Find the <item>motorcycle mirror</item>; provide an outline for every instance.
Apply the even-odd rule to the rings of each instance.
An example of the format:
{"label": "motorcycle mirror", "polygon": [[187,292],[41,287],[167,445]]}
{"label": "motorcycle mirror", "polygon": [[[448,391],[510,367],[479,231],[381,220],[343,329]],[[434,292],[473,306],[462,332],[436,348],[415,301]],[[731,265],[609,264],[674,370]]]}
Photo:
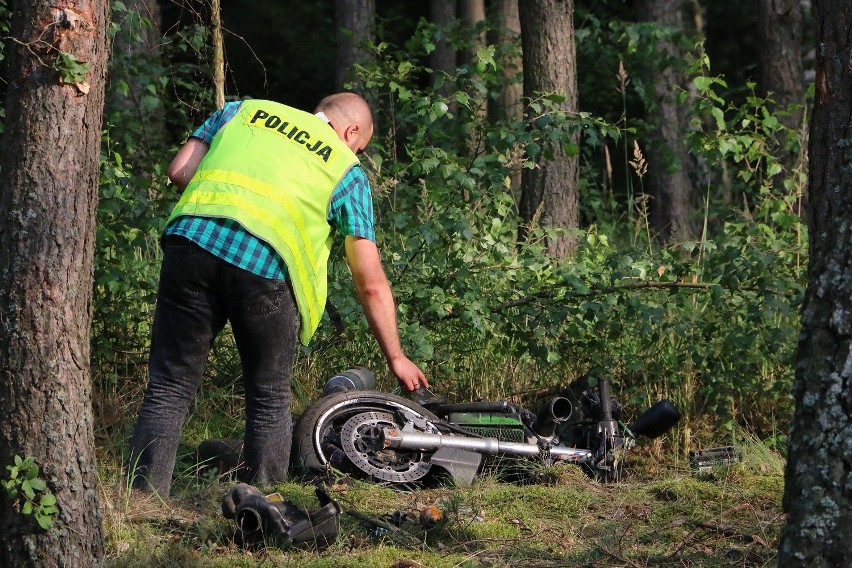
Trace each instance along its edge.
{"label": "motorcycle mirror", "polygon": [[662,399],[639,416],[629,429],[636,436],[643,436],[653,439],[662,435],[672,428],[681,418],[681,413],[673,403],[666,399]]}

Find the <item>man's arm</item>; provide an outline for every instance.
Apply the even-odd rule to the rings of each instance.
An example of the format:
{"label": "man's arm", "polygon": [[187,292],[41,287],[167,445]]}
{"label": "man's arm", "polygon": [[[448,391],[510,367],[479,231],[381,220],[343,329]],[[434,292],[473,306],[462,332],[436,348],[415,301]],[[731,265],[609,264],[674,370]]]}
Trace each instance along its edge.
{"label": "man's arm", "polygon": [[182,191],[185,189],[194,175],[200,163],[209,149],[209,146],[199,138],[191,137],[180,149],[172,161],[167,172],[169,179]]}
{"label": "man's arm", "polygon": [[396,308],[391,289],[382,266],[378,250],[375,244],[370,240],[348,235],[345,240],[346,257],[352,274],[357,295],[366,315],[370,328],[387,360],[390,368],[401,385],[409,391],[415,390],[421,386],[429,388],[428,382],[422,371],[403,353],[399,337],[396,316]]}

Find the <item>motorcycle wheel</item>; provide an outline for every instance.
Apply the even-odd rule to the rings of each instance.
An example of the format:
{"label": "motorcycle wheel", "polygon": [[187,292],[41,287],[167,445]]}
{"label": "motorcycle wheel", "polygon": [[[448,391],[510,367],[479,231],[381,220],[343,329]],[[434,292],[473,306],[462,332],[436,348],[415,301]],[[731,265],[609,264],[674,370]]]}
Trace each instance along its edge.
{"label": "motorcycle wheel", "polygon": [[325,396],[309,407],[296,423],[293,436],[292,463],[296,471],[310,477],[322,474],[330,466],[348,474],[394,485],[422,482],[430,473],[431,467],[426,453],[412,450],[396,450],[382,447],[379,433],[382,427],[404,428],[410,417],[422,422],[418,425],[437,433],[434,423],[440,422],[437,416],[416,403],[396,395],[372,391],[348,391]]}

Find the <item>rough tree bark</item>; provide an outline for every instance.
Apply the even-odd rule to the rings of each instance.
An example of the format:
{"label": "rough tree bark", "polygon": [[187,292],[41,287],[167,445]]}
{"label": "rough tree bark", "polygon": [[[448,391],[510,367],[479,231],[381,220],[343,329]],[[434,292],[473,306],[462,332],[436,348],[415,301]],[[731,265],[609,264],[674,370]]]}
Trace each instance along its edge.
{"label": "rough tree bark", "polygon": [[[373,39],[374,33],[376,8],[375,0],[336,0],[336,24],[338,48],[336,79],[337,90],[342,90],[347,82],[355,80],[354,69],[355,65],[367,63],[372,56],[369,51],[360,46],[364,40]],[[365,94],[357,86],[354,90]]]}
{"label": "rough tree bark", "polygon": [[[523,93],[522,83],[517,79],[523,68],[521,57],[511,54],[503,57],[501,62],[505,81],[495,105],[495,117],[505,119],[520,118],[522,114],[521,98]],[[493,7],[496,23],[495,43],[502,49],[508,50],[518,39],[521,33],[518,6],[518,0],[496,0]]]}
{"label": "rough tree bark", "polygon": [[[468,28],[472,31],[477,24],[484,21],[486,17],[484,0],[459,0],[459,12],[460,18]],[[478,50],[485,45],[486,41],[484,28],[474,37],[472,37],[472,42],[471,47],[466,56],[468,60],[472,60],[475,56]]]}
{"label": "rough tree bark", "polygon": [[[113,40],[113,52],[122,55],[110,61],[109,74],[109,86],[106,93],[105,108],[105,119],[120,127],[122,122],[130,118],[141,126],[134,142],[144,153],[143,159],[154,160],[155,150],[161,148],[167,139],[165,110],[161,100],[149,91],[149,85],[156,84],[164,71],[161,59],[161,45],[163,41],[161,33],[161,14],[158,0],[124,0],[127,11],[113,14],[114,22],[122,27]],[[126,150],[121,153],[128,162],[133,159]],[[127,86],[126,90],[117,86],[121,81]],[[150,22],[150,26],[142,24],[141,18]]]}
{"label": "rough tree bark", "polygon": [[[449,45],[443,34],[436,42],[436,47],[429,56],[429,65],[434,72],[433,79],[433,85],[438,81],[440,75],[445,74],[450,77],[456,77],[457,55],[453,47]],[[454,22],[456,18],[456,6],[454,0],[429,0],[429,21],[445,32]],[[452,90],[448,82],[444,82],[439,90],[442,95],[448,95]]]}
{"label": "rough tree bark", "polygon": [[[486,44],[486,36],[484,27],[475,32],[477,26],[484,22],[486,17],[484,0],[459,0],[459,12],[460,18],[471,35],[471,41],[470,46],[463,55],[466,62],[471,63],[475,62],[478,53]],[[487,114],[487,92],[481,92],[479,96],[475,112],[480,122],[485,121]],[[473,151],[477,151],[478,137],[474,134],[469,142]]]}
{"label": "rough tree bark", "polygon": [[[755,0],[757,16],[757,32],[760,48],[758,52],[759,87],[763,95],[771,95],[779,109],[785,109],[790,105],[801,105],[797,111],[787,116],[780,117],[780,121],[789,128],[795,131],[801,127],[805,94],[805,87],[802,57],[803,17],[800,0]],[[794,166],[798,153],[790,153],[784,156],[787,167]]]}
{"label": "rough tree bark", "polygon": [[[6,497],[0,495],[0,566],[81,567],[101,564],[103,549],[92,423],[89,338],[101,128],[108,47],[107,38],[108,0],[34,0],[16,3],[12,23],[6,109],[6,127],[0,157],[0,417],[0,464],[3,474],[15,455],[34,457],[49,491],[57,497],[59,511],[50,530],[43,530]],[[85,77],[72,75],[71,57],[88,65]],[[57,65],[74,84],[64,84],[53,66],[61,52],[68,55]]]}
{"label": "rough tree bark", "polygon": [[[698,198],[688,172],[689,156],[684,136],[687,128],[686,105],[677,105],[677,94],[685,87],[680,72],[672,67],[671,62],[682,60],[686,55],[672,40],[660,40],[656,45],[658,68],[645,70],[644,76],[657,106],[647,119],[654,125],[656,133],[654,140],[643,148],[649,166],[644,181],[644,189],[652,197],[650,205],[651,223],[659,240],[680,242],[694,238],[695,230],[693,218]],[[637,15],[639,20],[686,32],[692,0],[638,0],[637,5]]]}
{"label": "rough tree bark", "polygon": [[852,565],[852,190],[852,35],[852,5],[846,0],[822,0],[815,2],[817,32],[816,91],[809,146],[809,274],[802,314],[802,329],[799,340],[794,388],[796,407],[788,448],[789,455],[785,475],[784,507],[788,513],[779,551],[779,566],[822,568]]}
{"label": "rough tree bark", "polygon": [[[521,30],[518,9],[518,0],[495,0],[491,8],[495,15],[495,24],[494,42],[503,53],[501,57],[501,63],[504,81],[498,97],[489,108],[489,113],[494,120],[518,120],[522,118],[523,110],[521,98],[523,93],[522,83],[519,78],[523,68],[522,59],[519,52],[514,51],[513,47],[519,40]],[[521,172],[519,170],[510,176],[510,189],[517,202],[520,196]]]}
{"label": "rough tree bark", "polygon": [[[573,20],[574,0],[519,0],[524,76],[523,87],[525,98],[534,99],[541,93],[556,92],[566,97],[561,108],[572,113],[577,111],[576,53]],[[536,168],[523,171],[520,212],[527,226],[535,224],[572,230],[579,226],[579,202],[578,187],[579,157],[566,155],[562,144],[553,144],[553,160],[546,160],[541,153],[536,158]],[[570,231],[567,236],[547,240],[549,253],[559,258],[570,256],[576,251],[577,237]],[[527,238],[523,228],[518,236],[522,239]]]}
{"label": "rough tree bark", "polygon": [[213,77],[214,97],[214,101],[216,109],[222,109],[225,104],[225,70],[224,43],[222,30],[221,11],[221,4],[220,0],[211,0],[211,21],[210,26],[212,47],[213,51],[212,64],[213,68],[212,73]]}

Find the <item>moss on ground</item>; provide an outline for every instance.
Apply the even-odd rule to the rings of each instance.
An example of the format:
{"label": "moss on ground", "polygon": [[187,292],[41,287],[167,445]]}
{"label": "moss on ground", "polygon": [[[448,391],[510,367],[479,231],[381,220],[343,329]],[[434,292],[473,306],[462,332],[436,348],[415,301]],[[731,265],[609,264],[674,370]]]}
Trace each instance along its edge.
{"label": "moss on ground", "polygon": [[[739,465],[698,478],[683,471],[661,471],[658,478],[635,479],[612,485],[600,485],[574,467],[548,468],[538,484],[518,485],[485,478],[466,488],[437,488],[400,492],[362,482],[332,482],[328,489],[349,514],[342,515],[339,539],[322,552],[272,546],[246,551],[233,544],[234,526],[221,516],[219,504],[229,485],[183,481],[179,495],[166,503],[143,494],[128,494],[120,484],[104,484],[104,517],[109,539],[109,566],[117,568],[214,566],[375,567],[581,566],[586,567],[644,566],[774,566],[776,545],[783,520],[780,503],[784,480],[776,467],[765,470]],[[312,509],[317,503],[311,484],[289,483],[273,488],[291,502]],[[421,510],[434,506],[442,511],[442,521],[427,530],[418,520]],[[394,530],[377,530],[366,518],[388,523],[396,513],[407,518]]]}

